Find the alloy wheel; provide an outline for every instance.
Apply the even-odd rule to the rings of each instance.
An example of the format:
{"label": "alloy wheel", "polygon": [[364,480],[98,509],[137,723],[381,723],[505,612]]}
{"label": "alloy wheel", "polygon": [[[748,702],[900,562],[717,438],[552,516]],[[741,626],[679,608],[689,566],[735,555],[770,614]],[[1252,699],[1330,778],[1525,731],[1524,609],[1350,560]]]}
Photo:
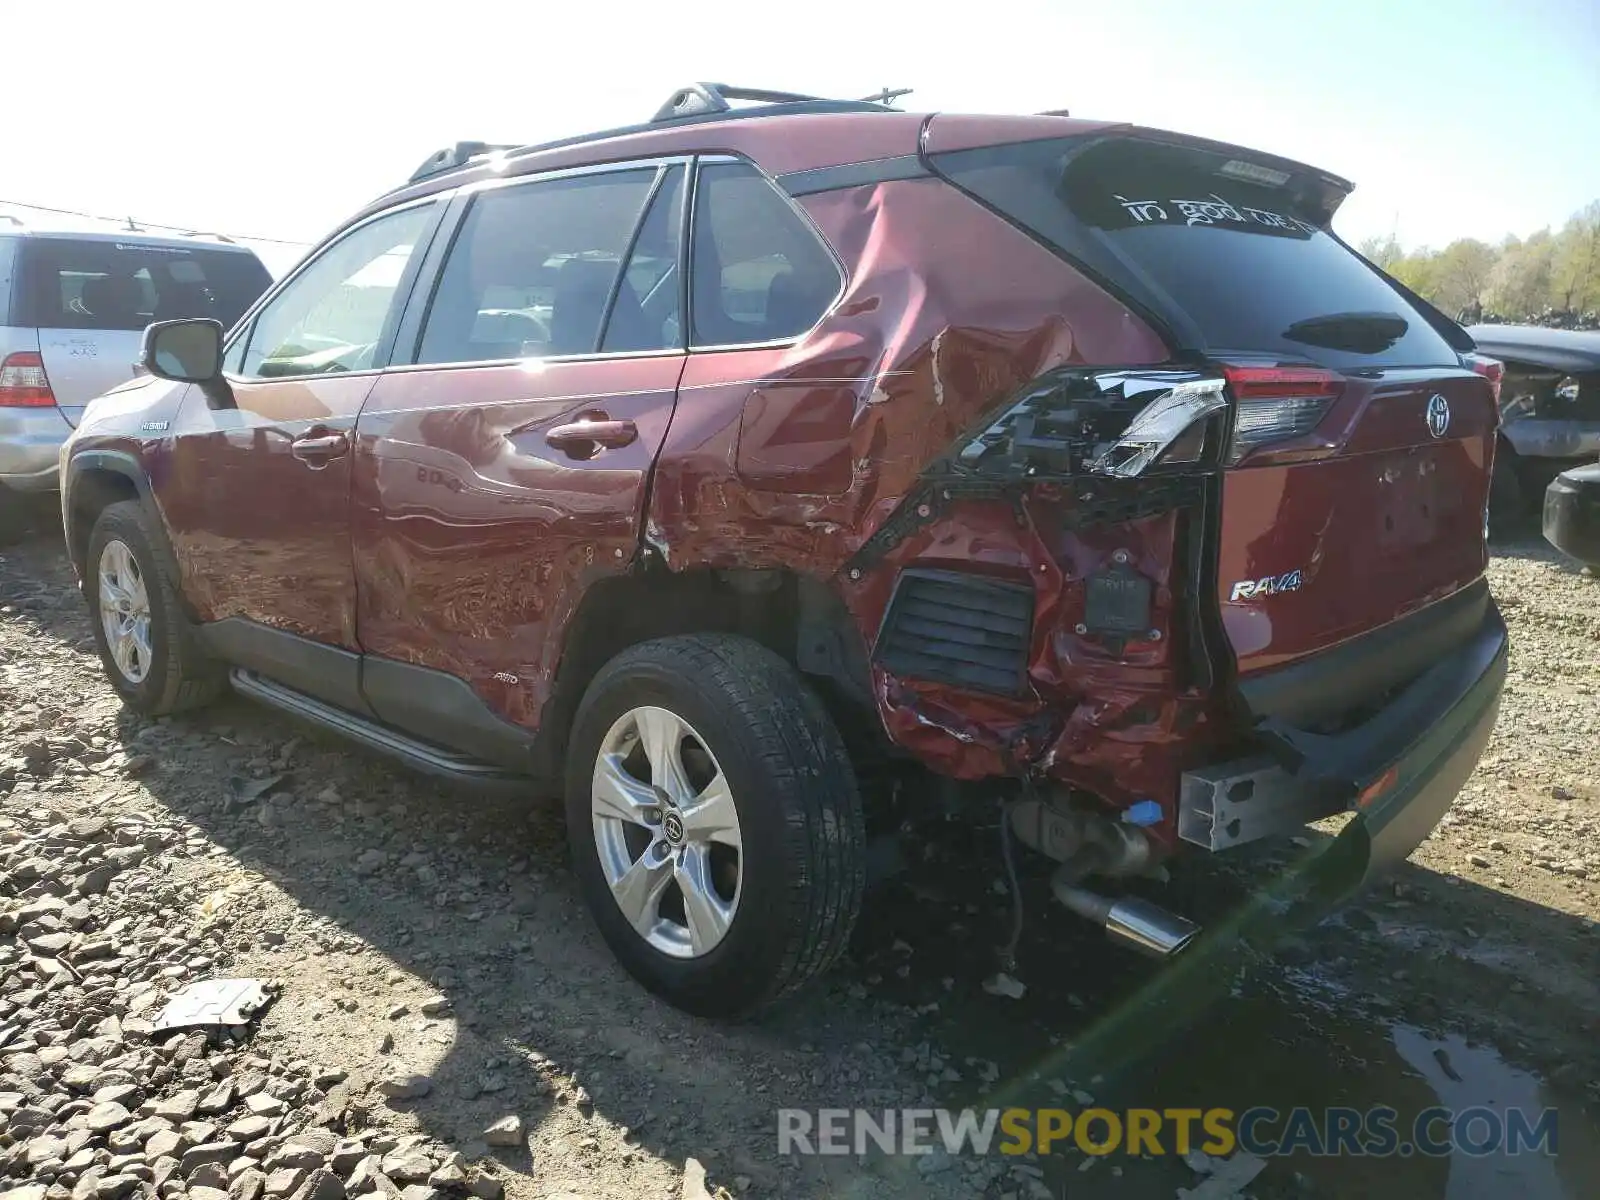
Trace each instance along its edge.
{"label": "alloy wheel", "polygon": [[703,738],[687,722],[666,708],[642,705],[626,712],[614,722],[601,744],[593,772],[591,802],[594,839],[602,871],[618,908],[638,935],[659,952],[675,958],[698,958],[712,951],[727,935],[738,907],[743,879],[743,855],[739,820],[729,782]]}
{"label": "alloy wheel", "polygon": [[147,589],[136,559],[127,544],[121,540],[113,539],[104,544],[98,565],[99,611],[108,649],[118,671],[128,683],[137,684],[145,680],[153,661],[150,634],[150,607]]}

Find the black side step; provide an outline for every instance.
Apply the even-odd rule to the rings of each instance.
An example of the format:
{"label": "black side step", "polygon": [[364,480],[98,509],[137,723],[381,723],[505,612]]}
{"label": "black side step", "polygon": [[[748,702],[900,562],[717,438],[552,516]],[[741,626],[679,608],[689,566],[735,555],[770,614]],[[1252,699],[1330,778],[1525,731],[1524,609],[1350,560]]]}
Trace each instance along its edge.
{"label": "black side step", "polygon": [[445,749],[314,698],[245,669],[234,668],[229,679],[236,692],[331,731],[430,776],[481,789],[510,790],[526,793],[535,783],[531,775],[521,774]]}

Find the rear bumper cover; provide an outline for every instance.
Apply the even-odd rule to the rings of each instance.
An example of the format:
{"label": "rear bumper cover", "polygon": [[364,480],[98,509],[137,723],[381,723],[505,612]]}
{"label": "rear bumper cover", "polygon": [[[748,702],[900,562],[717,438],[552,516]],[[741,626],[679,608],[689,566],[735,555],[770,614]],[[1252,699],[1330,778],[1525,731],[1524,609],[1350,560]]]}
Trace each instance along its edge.
{"label": "rear bumper cover", "polygon": [[1314,734],[1269,718],[1260,727],[1275,754],[1184,774],[1180,799],[1179,836],[1218,851],[1348,810],[1356,815],[1338,838],[1356,871],[1350,887],[1404,859],[1434,828],[1475,767],[1494,726],[1508,667],[1508,637],[1498,609],[1489,600],[1475,632],[1397,693],[1363,724],[1338,735]]}
{"label": "rear bumper cover", "polygon": [[1525,458],[1580,458],[1600,455],[1600,421],[1530,417],[1523,417],[1507,422],[1500,431],[1518,454]]}
{"label": "rear bumper cover", "polygon": [[1600,464],[1570,470],[1557,476],[1546,490],[1543,511],[1543,532],[1546,539],[1558,549],[1585,563],[1600,564]]}
{"label": "rear bumper cover", "polygon": [[72,427],[57,407],[26,408],[18,407],[0,407],[0,484],[19,491],[51,491],[57,487],[57,465],[60,448],[72,431]]}

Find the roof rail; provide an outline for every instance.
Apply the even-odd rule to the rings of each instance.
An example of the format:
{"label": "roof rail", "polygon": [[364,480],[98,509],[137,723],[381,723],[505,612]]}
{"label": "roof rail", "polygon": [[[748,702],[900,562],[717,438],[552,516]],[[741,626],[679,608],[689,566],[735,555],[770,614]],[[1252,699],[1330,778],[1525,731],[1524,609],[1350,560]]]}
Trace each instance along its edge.
{"label": "roof rail", "polygon": [[[784,114],[859,112],[895,112],[890,102],[910,93],[911,89],[884,89],[872,96],[856,100],[837,100],[776,90],[735,87],[723,84],[699,82],[676,90],[647,123],[582,134],[544,143],[524,145],[462,141],[433,153],[411,175],[403,187],[460,167],[493,153],[513,153],[519,156],[591,142],[617,136],[645,132],[667,124],[689,124],[716,120]],[[735,110],[730,101],[756,101],[768,107]]]}
{"label": "roof rail", "polygon": [[236,239],[223,234],[209,231],[187,230],[182,232],[181,236],[198,239],[214,239],[222,243],[233,245],[237,244]]}
{"label": "roof rail", "polygon": [[841,101],[813,95],[766,89],[738,87],[718,83],[696,82],[674,91],[651,119],[651,124],[678,119],[730,112],[732,108],[730,101],[740,100],[776,105],[820,103],[839,106],[836,111],[880,111],[886,108],[889,101],[910,93],[911,89],[884,89],[874,96],[854,101]]}
{"label": "roof rail", "polygon": [[479,141],[459,141],[452,146],[442,148],[431,155],[411,174],[407,183],[414,183],[424,178],[464,165],[473,159],[518,148],[516,144],[492,144]]}
{"label": "roof rail", "polygon": [[27,223],[23,218],[12,213],[0,212],[0,220],[9,221],[15,225],[21,227],[26,227]]}

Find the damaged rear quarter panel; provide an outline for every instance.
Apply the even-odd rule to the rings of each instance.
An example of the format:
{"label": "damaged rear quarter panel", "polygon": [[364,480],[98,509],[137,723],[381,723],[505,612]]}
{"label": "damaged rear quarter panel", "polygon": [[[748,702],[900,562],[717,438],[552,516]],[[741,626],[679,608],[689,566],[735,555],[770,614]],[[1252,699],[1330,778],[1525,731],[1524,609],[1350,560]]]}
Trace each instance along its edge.
{"label": "damaged rear quarter panel", "polygon": [[851,270],[842,299],[816,329],[793,346],[691,353],[651,492],[647,539],[673,570],[707,567],[778,567],[832,581],[870,646],[900,570],[910,566],[946,566],[1034,583],[1036,611],[1027,696],[1002,697],[875,674],[879,709],[890,736],[939,772],[968,779],[1011,772],[1013,754],[1099,784],[1170,774],[1169,765],[1141,766],[1152,743],[1170,741],[1196,717],[1173,699],[1172,643],[1128,647],[1125,657],[1113,657],[1071,635],[1082,608],[1082,580],[1122,547],[1155,583],[1155,612],[1163,622],[1172,611],[1173,514],[1068,535],[1060,517],[1077,499],[1035,492],[1020,512],[1006,502],[964,502],[891,549],[885,559],[851,580],[845,564],[910,491],[927,465],[1023,384],[1051,368],[1074,364],[1143,365],[1169,358],[1159,337],[1123,305],[1041,246],[943,183],[918,178],[811,195],[800,203]]}

